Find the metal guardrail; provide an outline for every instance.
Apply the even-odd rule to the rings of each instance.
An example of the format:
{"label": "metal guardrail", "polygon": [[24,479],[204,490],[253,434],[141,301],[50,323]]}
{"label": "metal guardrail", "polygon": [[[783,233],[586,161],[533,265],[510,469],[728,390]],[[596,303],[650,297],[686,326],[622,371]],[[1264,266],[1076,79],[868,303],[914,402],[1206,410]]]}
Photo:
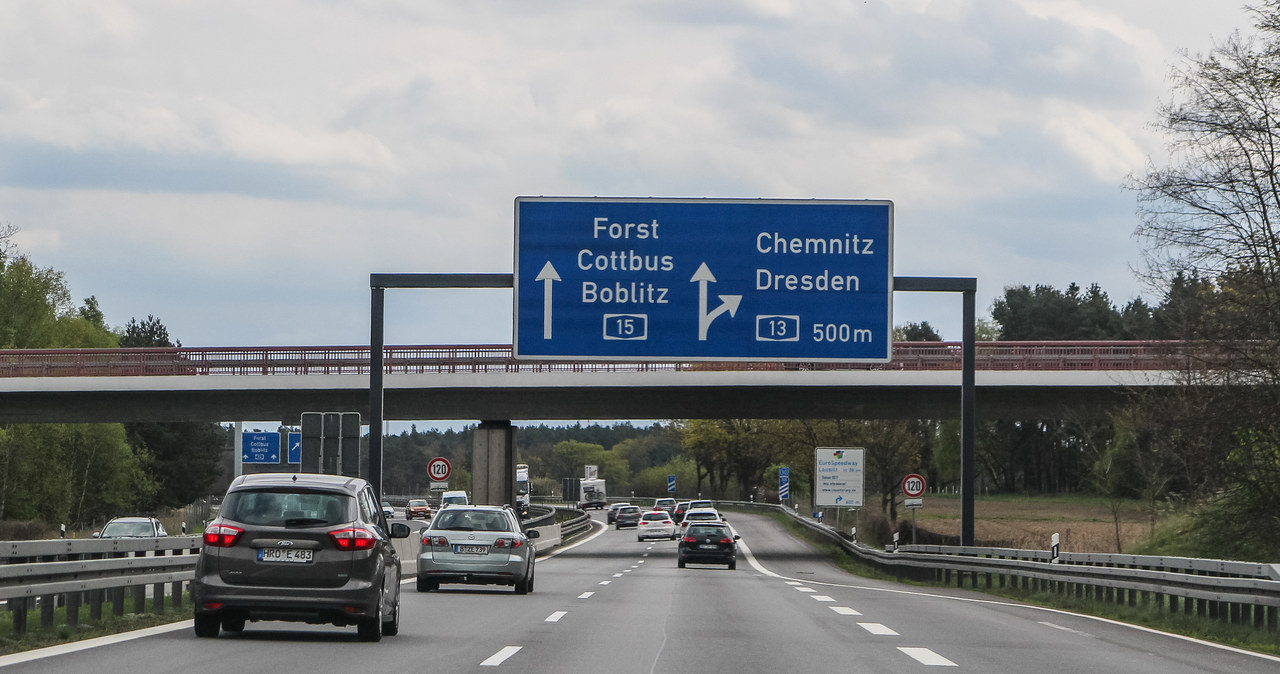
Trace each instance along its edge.
{"label": "metal guardrail", "polygon": [[81,605],[88,603],[91,620],[101,619],[104,605],[110,602],[114,615],[123,615],[126,596],[131,596],[135,612],[143,612],[150,586],[151,611],[158,613],[165,609],[166,587],[172,607],[181,607],[186,582],[191,581],[202,541],[198,536],[131,539],[64,539],[40,541],[17,541],[0,543],[0,600],[5,600],[12,615],[14,634],[27,632],[29,610],[39,609],[42,627],[53,627],[56,606],[66,606],[66,624],[73,627],[79,623]]}
{"label": "metal guardrail", "polygon": [[958,587],[1009,587],[1133,606],[1140,604],[1152,605],[1170,613],[1181,613],[1274,631],[1280,627],[1280,565],[1193,558],[1064,552],[1054,559],[1051,551],[1002,548],[947,546],[902,546],[895,552],[867,546],[834,529],[779,505],[723,501],[724,505],[781,511],[798,523],[840,545],[848,554],[897,577],[953,583]]}
{"label": "metal guardrail", "polygon": [[561,523],[561,534],[562,538],[567,539],[584,532],[590,530],[592,518],[585,511],[570,507],[564,506],[556,506],[557,512],[578,513],[575,517]]}

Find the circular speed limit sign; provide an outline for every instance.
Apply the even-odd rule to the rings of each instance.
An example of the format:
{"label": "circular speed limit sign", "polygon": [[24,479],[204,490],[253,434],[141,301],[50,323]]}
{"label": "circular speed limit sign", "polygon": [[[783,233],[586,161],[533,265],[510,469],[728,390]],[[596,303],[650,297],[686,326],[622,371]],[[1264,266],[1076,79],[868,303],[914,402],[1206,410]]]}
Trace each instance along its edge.
{"label": "circular speed limit sign", "polygon": [[430,478],[435,481],[443,481],[447,480],[451,473],[451,465],[449,461],[442,457],[434,457],[428,464],[427,470]]}
{"label": "circular speed limit sign", "polygon": [[901,485],[901,489],[904,495],[909,498],[917,498],[922,496],[926,487],[926,483],[924,477],[918,474],[910,474],[903,478]]}

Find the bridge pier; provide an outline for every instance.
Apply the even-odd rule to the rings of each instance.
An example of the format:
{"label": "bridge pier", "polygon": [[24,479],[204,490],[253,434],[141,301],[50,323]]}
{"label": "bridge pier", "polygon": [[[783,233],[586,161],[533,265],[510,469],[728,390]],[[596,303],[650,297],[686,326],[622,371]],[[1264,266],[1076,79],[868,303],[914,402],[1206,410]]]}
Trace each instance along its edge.
{"label": "bridge pier", "polygon": [[472,502],[477,504],[496,505],[514,505],[515,497],[514,466],[515,462],[514,429],[510,421],[482,421],[473,433],[472,478]]}

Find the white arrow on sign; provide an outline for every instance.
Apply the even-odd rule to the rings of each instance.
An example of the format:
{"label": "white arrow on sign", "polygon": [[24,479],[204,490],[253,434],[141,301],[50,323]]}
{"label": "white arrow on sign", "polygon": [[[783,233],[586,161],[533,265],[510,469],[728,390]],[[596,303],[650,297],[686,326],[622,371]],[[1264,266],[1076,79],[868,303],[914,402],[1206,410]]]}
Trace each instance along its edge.
{"label": "white arrow on sign", "polygon": [[543,339],[548,340],[552,338],[552,308],[553,282],[557,282],[562,280],[557,271],[549,260],[547,262],[534,280],[544,282],[544,320]]}
{"label": "white arrow on sign", "polygon": [[702,262],[690,281],[699,283],[699,341],[706,341],[710,324],[719,316],[727,311],[731,317],[735,315],[743,295],[717,295],[722,303],[718,308],[708,313],[707,309],[708,301],[708,283],[713,283],[717,280],[704,262]]}

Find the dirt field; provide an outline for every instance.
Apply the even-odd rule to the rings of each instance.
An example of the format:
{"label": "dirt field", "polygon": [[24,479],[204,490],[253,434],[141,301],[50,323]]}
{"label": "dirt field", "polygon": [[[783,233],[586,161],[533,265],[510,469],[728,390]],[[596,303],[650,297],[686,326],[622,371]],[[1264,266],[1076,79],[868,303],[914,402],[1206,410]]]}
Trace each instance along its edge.
{"label": "dirt field", "polygon": [[[1115,526],[1111,512],[1102,500],[1082,497],[1026,497],[1018,500],[1006,499],[985,499],[980,497],[975,500],[975,541],[979,546],[1049,549],[1052,533],[1059,533],[1061,551],[1114,553],[1124,551],[1116,549]],[[961,533],[960,517],[961,501],[958,496],[925,495],[923,508],[917,512],[917,524],[921,529],[957,536]],[[1146,537],[1149,531],[1148,519],[1138,503],[1126,502],[1120,512],[1122,546],[1128,546]],[[899,510],[899,518],[910,522],[910,511]]]}

